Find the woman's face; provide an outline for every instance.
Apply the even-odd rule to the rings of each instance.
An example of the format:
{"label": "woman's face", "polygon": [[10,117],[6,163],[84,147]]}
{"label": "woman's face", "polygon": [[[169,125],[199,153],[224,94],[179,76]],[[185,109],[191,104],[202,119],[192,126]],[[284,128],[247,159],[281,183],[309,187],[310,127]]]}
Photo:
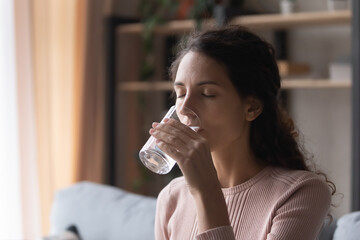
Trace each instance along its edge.
{"label": "woman's face", "polygon": [[176,93],[176,105],[178,113],[186,115],[184,108],[188,108],[194,111],[199,117],[201,121],[201,129],[197,132],[207,139],[210,145],[211,151],[220,150],[232,143],[236,141],[246,140],[248,137],[249,121],[247,121],[246,114],[248,107],[246,103],[239,95],[229,78],[225,67],[206,55],[196,52],[188,52],[180,62],[174,83],[174,89]]}

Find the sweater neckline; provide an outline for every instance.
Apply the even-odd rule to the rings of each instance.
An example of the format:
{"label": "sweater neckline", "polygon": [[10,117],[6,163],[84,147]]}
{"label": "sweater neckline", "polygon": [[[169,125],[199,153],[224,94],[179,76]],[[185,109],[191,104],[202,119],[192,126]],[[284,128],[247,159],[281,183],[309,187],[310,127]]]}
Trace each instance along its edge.
{"label": "sweater neckline", "polygon": [[243,183],[240,184],[232,187],[226,188],[222,188],[222,191],[224,195],[232,195],[240,192],[245,190],[249,188],[257,182],[267,174],[272,168],[270,165],[268,166],[267,166],[259,172],[253,177]]}

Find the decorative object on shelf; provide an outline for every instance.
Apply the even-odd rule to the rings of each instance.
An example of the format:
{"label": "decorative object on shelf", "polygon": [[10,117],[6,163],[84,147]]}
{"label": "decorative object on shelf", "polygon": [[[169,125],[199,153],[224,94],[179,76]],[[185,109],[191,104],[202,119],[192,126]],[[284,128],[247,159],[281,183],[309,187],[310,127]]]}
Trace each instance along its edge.
{"label": "decorative object on shelf", "polygon": [[344,10],[348,9],[348,0],[327,0],[327,6],[329,11]]}
{"label": "decorative object on shelf", "polygon": [[277,60],[279,71],[281,77],[287,77],[303,75],[307,74],[310,72],[310,68],[308,64],[300,63],[296,63],[290,62],[286,60]]}
{"label": "decorative object on shelf", "polygon": [[286,15],[295,12],[296,4],[296,0],[280,0],[280,11],[281,13]]}
{"label": "decorative object on shelf", "polygon": [[339,57],[334,61],[330,63],[329,64],[329,77],[331,81],[351,81],[352,77],[351,57],[349,56],[341,56],[343,57]]}

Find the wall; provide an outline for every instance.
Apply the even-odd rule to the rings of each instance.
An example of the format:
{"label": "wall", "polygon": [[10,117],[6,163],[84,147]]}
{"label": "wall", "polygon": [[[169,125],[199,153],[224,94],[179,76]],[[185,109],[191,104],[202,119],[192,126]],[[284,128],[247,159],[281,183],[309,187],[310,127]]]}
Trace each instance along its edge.
{"label": "wall", "polygon": [[[305,146],[309,152],[313,154],[315,161],[319,168],[327,174],[332,181],[336,184],[338,195],[333,198],[333,202],[338,206],[333,209],[333,216],[338,217],[350,211],[351,189],[351,89],[347,88],[341,89],[314,89],[288,90],[290,113],[293,117],[298,127],[301,131],[305,142]],[[324,79],[329,77],[328,70],[328,63],[339,57],[350,54],[351,49],[351,33],[350,26],[324,26],[322,27],[316,27],[293,29],[288,32],[289,54],[289,59],[295,62],[308,63],[311,68],[311,73],[307,77]],[[245,6],[260,12],[272,13],[279,12],[279,0],[272,0],[264,1],[256,0],[254,1],[246,1]],[[297,0],[297,11],[301,12],[310,11],[327,11],[327,0]]]}
{"label": "wall", "polygon": [[[338,217],[350,211],[351,189],[351,89],[310,89],[308,90],[295,90],[291,91],[290,103],[291,113],[305,137],[306,145],[307,149],[314,154],[315,159],[321,170],[328,174],[331,180],[335,182],[337,189],[343,196],[339,195],[332,199],[338,206],[333,209],[334,216]],[[294,30],[289,33],[289,43],[291,44],[289,50],[290,59],[299,62],[305,62],[309,63],[312,70],[310,76],[314,78],[328,78],[328,63],[341,56],[350,54],[351,40],[351,33],[350,26],[329,26],[327,27],[318,27]],[[298,1],[298,7],[304,11],[317,10],[326,10],[326,1],[305,1]],[[317,2],[318,6],[313,4]],[[319,2],[325,3],[320,5]]]}
{"label": "wall", "polygon": [[335,216],[340,216],[350,211],[350,201],[351,195],[350,191],[351,169],[351,134],[350,113],[351,109],[350,100],[350,89],[328,89],[324,90],[296,90],[291,92],[292,103],[291,104],[292,114],[298,126],[302,133],[307,150],[314,154],[314,158],[321,170],[328,174],[331,180],[335,182],[338,193],[341,193],[345,196],[337,196],[332,200],[339,206],[333,209]]}

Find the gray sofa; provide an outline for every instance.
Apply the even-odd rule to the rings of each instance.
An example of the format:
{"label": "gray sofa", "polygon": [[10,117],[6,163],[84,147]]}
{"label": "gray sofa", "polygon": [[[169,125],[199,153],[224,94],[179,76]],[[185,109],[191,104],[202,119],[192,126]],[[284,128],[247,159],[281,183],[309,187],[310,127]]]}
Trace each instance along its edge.
{"label": "gray sofa", "polygon": [[[80,182],[67,188],[61,190],[56,193],[51,214],[51,231],[50,235],[56,237],[51,239],[62,239],[61,237],[55,238],[63,234],[68,229],[77,231],[81,240],[119,240],[123,239],[130,240],[150,240],[154,239],[154,227],[156,199],[129,193],[118,188],[89,182]],[[360,240],[360,212],[353,212],[342,217],[324,228],[319,237],[320,240]]]}

